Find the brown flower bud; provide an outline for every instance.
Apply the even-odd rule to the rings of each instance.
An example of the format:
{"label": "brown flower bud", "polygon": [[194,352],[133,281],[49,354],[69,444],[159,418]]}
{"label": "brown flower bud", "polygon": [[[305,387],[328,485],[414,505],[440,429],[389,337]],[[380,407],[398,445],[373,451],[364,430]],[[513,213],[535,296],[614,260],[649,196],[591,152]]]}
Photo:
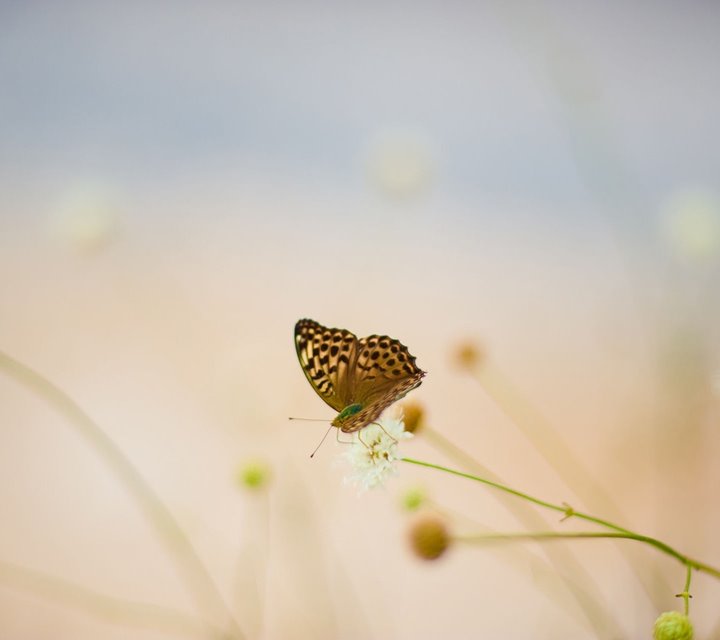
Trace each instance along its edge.
{"label": "brown flower bud", "polygon": [[485,357],[483,350],[473,341],[467,340],[456,345],[453,352],[453,361],[455,366],[463,370],[474,370],[481,365]]}
{"label": "brown flower bud", "polygon": [[440,557],[446,550],[450,542],[450,537],[447,529],[443,521],[436,517],[432,516],[425,516],[414,523],[411,528],[409,536],[412,549],[418,557],[424,560],[434,560]]}
{"label": "brown flower bud", "polygon": [[411,433],[415,433],[423,427],[424,410],[421,404],[411,401],[403,404],[402,406],[405,431]]}

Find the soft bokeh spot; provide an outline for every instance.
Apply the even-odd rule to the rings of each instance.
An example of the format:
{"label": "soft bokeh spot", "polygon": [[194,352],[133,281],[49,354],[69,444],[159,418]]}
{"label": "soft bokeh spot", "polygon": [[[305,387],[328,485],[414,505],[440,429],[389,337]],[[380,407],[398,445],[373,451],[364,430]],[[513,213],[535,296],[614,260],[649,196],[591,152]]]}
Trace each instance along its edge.
{"label": "soft bokeh spot", "polygon": [[401,505],[403,509],[409,512],[412,512],[417,510],[427,502],[427,493],[425,489],[421,487],[414,487],[406,490],[401,496]]}
{"label": "soft bokeh spot", "polygon": [[72,185],[62,194],[50,215],[50,228],[54,235],[72,249],[79,252],[94,252],[104,247],[114,239],[119,232],[120,224],[120,208],[117,194],[109,187],[95,183],[89,182]]}
{"label": "soft bokeh spot", "polygon": [[716,370],[713,374],[711,378],[711,388],[713,392],[716,396],[720,397],[720,370]]}
{"label": "soft bokeh spot", "polygon": [[374,184],[388,195],[398,198],[408,198],[418,196],[430,188],[434,176],[436,161],[429,142],[424,135],[412,131],[388,130],[375,134],[371,140],[367,154],[367,164],[369,176]]}
{"label": "soft bokeh spot", "polygon": [[675,256],[688,262],[703,263],[717,260],[720,253],[720,196],[709,190],[695,189],[680,191],[672,196],[666,206],[665,219],[665,236],[670,248]]}
{"label": "soft bokeh spot", "polygon": [[242,462],[237,472],[237,480],[241,487],[250,490],[256,490],[267,487],[272,478],[272,473],[270,465],[264,460],[260,459],[253,459]]}

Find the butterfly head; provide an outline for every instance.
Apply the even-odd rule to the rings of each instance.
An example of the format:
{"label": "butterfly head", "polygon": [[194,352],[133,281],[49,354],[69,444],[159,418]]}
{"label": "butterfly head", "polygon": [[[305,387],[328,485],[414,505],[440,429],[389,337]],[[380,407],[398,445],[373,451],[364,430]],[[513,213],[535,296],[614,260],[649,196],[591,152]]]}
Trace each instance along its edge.
{"label": "butterfly head", "polygon": [[332,425],[341,429],[346,422],[353,416],[361,411],[363,407],[361,403],[353,403],[344,408],[336,417],[332,422]]}

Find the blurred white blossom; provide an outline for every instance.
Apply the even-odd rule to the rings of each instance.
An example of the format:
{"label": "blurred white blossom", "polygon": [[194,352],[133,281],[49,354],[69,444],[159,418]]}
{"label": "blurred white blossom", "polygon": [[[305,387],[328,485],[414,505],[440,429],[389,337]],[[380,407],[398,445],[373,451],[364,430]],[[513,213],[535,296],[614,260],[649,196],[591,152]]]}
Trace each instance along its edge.
{"label": "blurred white blossom", "polygon": [[702,262],[715,258],[720,254],[720,197],[709,191],[697,189],[679,191],[670,198],[666,206],[664,233],[670,249],[675,256],[687,261]]}
{"label": "blurred white blossom", "polygon": [[384,484],[386,478],[397,473],[396,463],[401,457],[398,451],[398,441],[414,437],[411,433],[405,431],[402,416],[394,417],[387,417],[383,415],[378,421],[369,425],[353,435],[353,443],[350,448],[343,456],[351,465],[351,474],[345,477],[346,482],[353,483],[363,490],[371,489]]}
{"label": "blurred white blossom", "polygon": [[714,395],[720,397],[720,369],[712,375],[711,382],[711,388]]}
{"label": "blurred white blossom", "polygon": [[51,225],[53,233],[72,248],[79,251],[93,251],[103,247],[114,237],[118,229],[118,208],[115,196],[109,189],[100,185],[85,184],[73,187],[64,194],[52,214]]}
{"label": "blurred white blossom", "polygon": [[384,192],[394,197],[405,198],[415,196],[428,187],[434,171],[433,160],[429,143],[419,134],[400,131],[388,131],[377,135],[371,142],[368,154],[368,173],[373,183]]}

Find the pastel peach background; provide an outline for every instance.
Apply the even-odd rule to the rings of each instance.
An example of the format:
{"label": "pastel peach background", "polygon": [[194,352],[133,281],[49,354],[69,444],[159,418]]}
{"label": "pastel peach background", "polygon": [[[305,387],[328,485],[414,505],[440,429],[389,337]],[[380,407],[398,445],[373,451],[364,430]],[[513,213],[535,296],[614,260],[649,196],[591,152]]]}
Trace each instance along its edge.
{"label": "pastel peach background", "polygon": [[[421,564],[405,543],[409,517],[398,508],[401,491],[421,484],[437,503],[471,517],[478,527],[458,519],[456,530],[524,530],[495,492],[463,480],[406,465],[384,490],[361,494],[343,483],[342,446],[329,439],[312,461],[308,457],[326,430],[322,423],[287,422],[291,416],[333,418],[305,381],[294,354],[292,327],[301,316],[363,334],[386,333],[406,343],[429,375],[412,397],[426,408],[429,424],[517,488],[603,516],[604,502],[590,490],[562,479],[487,392],[496,383],[550,422],[579,465],[615,500],[624,524],[720,566],[720,269],[718,29],[720,10],[714,3],[520,3],[419,3],[331,5],[322,3],[93,3],[4,3],[0,14],[0,348],[57,383],[106,430],[177,516],[251,638],[643,638],[660,611],[678,607],[685,572],[679,563],[634,543],[560,542],[591,575],[612,619],[593,631],[571,596],[528,559],[528,551],[543,557],[540,545],[455,546],[437,563]],[[44,572],[113,597],[196,611],[167,553],[117,478],[59,414],[0,371],[0,561]],[[178,634],[127,627],[17,584],[0,570],[0,638],[179,638]],[[720,582],[697,575],[691,610],[698,638],[720,638]],[[274,476],[268,492],[253,496],[237,486],[237,468],[253,457],[268,461]],[[488,354],[480,381],[453,366],[453,349],[472,339]],[[459,466],[420,435],[402,449],[411,457]],[[550,516],[548,527],[587,529]]]}

